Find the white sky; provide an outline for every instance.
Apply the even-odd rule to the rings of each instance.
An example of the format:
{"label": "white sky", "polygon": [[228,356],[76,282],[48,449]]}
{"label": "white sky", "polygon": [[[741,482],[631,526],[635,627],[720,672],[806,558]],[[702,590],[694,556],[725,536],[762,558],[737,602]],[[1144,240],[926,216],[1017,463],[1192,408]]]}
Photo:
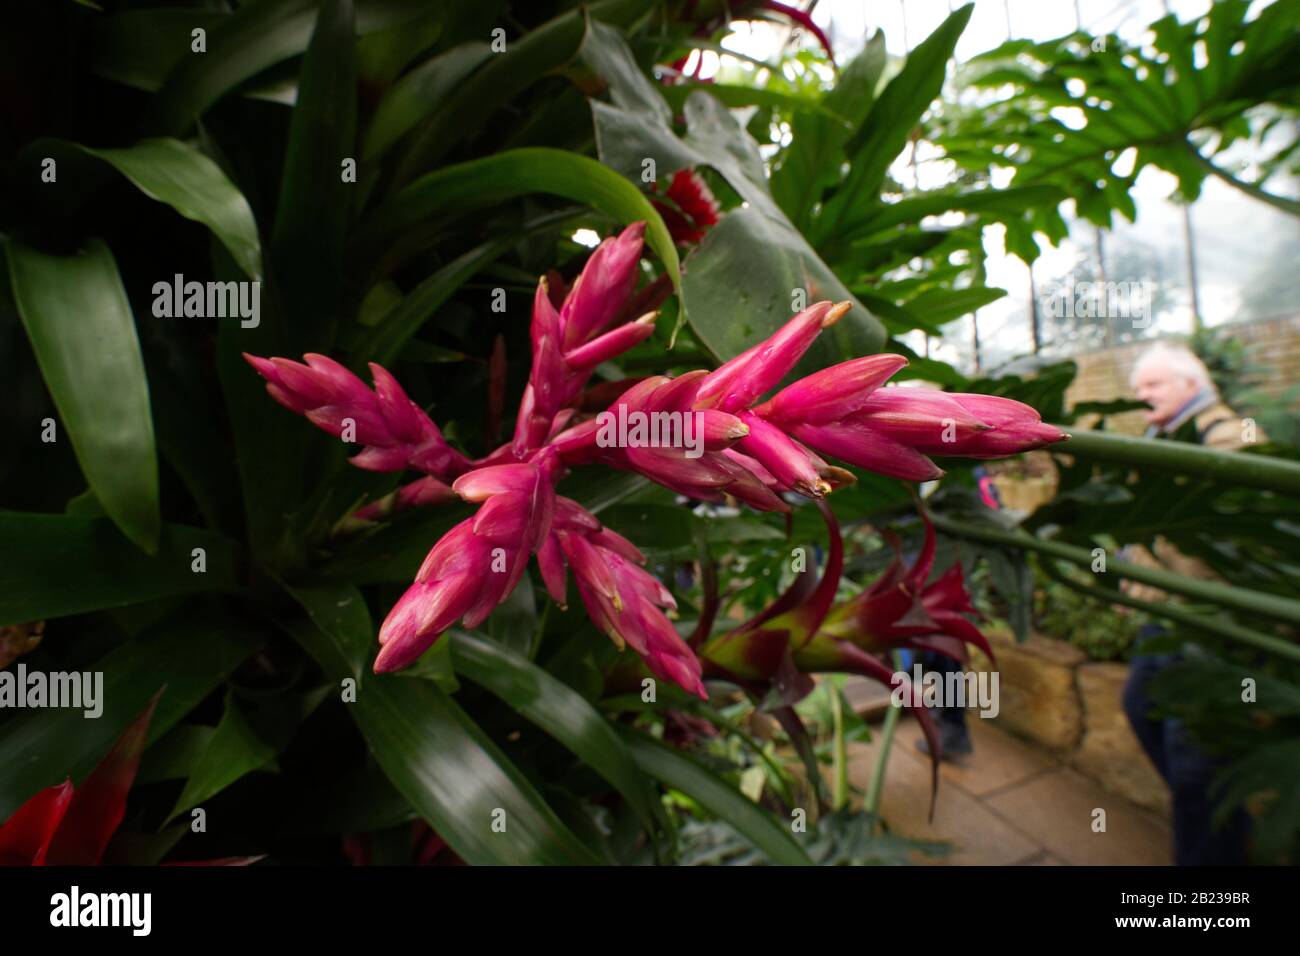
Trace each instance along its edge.
{"label": "white sky", "polygon": [[[1234,319],[1245,287],[1262,259],[1275,254],[1281,236],[1300,246],[1296,220],[1211,178],[1192,210],[1202,315],[1211,326]],[[976,0],[972,18],[956,49],[960,61],[1003,43],[1009,36],[1044,41],[1073,31],[1079,21],[1090,34],[1116,32],[1126,40],[1140,41],[1146,25],[1165,14],[1165,0],[1001,0],[999,0]],[[957,3],[949,0],[820,0],[812,15],[828,36],[840,64],[856,55],[874,30],[883,29],[889,53],[901,57],[938,27]],[[1134,194],[1139,214],[1134,225],[1116,218],[1117,228],[1105,238],[1108,249],[1118,242],[1130,240],[1147,246],[1178,267],[1165,279],[1174,307],[1156,316],[1155,329],[1167,332],[1190,331],[1191,314],[1182,210],[1167,200],[1176,185],[1172,176],[1149,167],[1139,176]],[[986,364],[1030,351],[1028,268],[1002,251],[1001,226],[985,232],[988,284],[1008,289],[1008,296],[979,311],[979,326]],[[773,61],[789,38],[790,30],[772,22],[737,23],[723,46],[761,60]],[[1078,223],[1060,249],[1047,248],[1033,269],[1040,286],[1065,274],[1082,254],[1093,254],[1095,230],[1088,223]],[[945,343],[932,342],[931,354],[969,369],[970,319],[951,323]],[[922,143],[919,176],[923,188],[941,184],[946,177],[942,162],[926,162],[927,153]],[[1185,21],[1206,12],[1210,0],[1169,0],[1169,8]],[[912,183],[911,168],[903,156],[892,171],[900,181]],[[720,65],[716,55],[705,52],[702,76],[712,75]],[[727,56],[724,69],[754,69],[751,65]],[[1294,298],[1279,304],[1277,314],[1293,312]],[[1108,263],[1108,278],[1119,282],[1127,277],[1114,274]],[[814,45],[812,37],[803,36],[802,45]]]}

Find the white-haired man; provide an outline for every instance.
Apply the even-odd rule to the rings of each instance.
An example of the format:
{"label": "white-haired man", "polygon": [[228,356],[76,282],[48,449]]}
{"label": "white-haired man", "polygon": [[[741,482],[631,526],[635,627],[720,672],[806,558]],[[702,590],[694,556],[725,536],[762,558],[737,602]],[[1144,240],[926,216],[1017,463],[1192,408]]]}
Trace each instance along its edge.
{"label": "white-haired man", "polygon": [[[1123,695],[1124,709],[1138,739],[1170,789],[1172,801],[1174,856],[1178,865],[1243,864],[1250,819],[1239,807],[1222,828],[1212,827],[1212,803],[1207,790],[1218,765],[1192,741],[1180,720],[1152,718],[1147,688],[1152,677],[1181,658],[1181,654],[1141,654],[1132,659],[1130,676]],[[1138,399],[1149,404],[1147,437],[1169,437],[1192,421],[1196,442],[1222,450],[1237,450],[1245,444],[1246,431],[1243,420],[1221,400],[1204,364],[1185,346],[1159,342],[1139,356],[1130,381]],[[1123,557],[1137,564],[1201,578],[1215,577],[1203,562],[1178,552],[1167,540],[1157,536],[1151,550],[1139,546],[1124,549]],[[1132,596],[1157,604],[1170,599],[1160,590],[1126,580],[1122,589]],[[1164,632],[1159,625],[1146,625],[1141,637],[1148,640]]]}
{"label": "white-haired man", "polygon": [[1151,406],[1145,414],[1148,423],[1147,438],[1173,434],[1188,421],[1194,421],[1198,443],[1217,448],[1234,449],[1242,447],[1244,431],[1242,419],[1220,399],[1206,367],[1196,355],[1183,345],[1158,342],[1139,355],[1130,379],[1137,398]]}

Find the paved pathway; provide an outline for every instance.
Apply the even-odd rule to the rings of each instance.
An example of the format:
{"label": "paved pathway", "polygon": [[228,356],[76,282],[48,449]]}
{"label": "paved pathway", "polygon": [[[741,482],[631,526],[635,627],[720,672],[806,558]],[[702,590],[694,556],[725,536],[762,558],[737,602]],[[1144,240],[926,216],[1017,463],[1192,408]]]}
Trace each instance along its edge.
{"label": "paved pathway", "polygon": [[[944,762],[933,823],[929,821],[930,760],[914,746],[921,736],[917,723],[906,716],[897,727],[882,798],[881,817],[894,832],[911,838],[950,843],[951,853],[935,858],[918,853],[916,863],[1002,865],[1171,865],[1170,827],[1164,818],[1105,790],[1046,751],[998,728],[996,720],[976,719],[969,721],[975,751],[956,764]],[[873,743],[850,745],[849,768],[852,785],[866,790],[874,770],[880,727],[879,719],[872,722]],[[1105,832],[1093,832],[1094,810],[1105,809]]]}

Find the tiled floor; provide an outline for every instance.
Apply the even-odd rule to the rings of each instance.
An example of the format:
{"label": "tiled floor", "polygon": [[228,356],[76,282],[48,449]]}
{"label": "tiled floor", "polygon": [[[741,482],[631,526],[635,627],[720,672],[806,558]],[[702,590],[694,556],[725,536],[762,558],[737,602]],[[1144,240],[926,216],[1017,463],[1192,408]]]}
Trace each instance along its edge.
{"label": "tiled floor", "polygon": [[[903,719],[896,733],[882,796],[881,817],[895,833],[915,839],[948,843],[952,852],[936,859],[918,853],[917,863],[1007,865],[1169,865],[1172,861],[1168,823],[1156,815],[1104,790],[1051,755],[999,729],[994,721],[977,719],[969,722],[975,751],[957,764],[943,763],[933,821],[929,819],[931,770],[929,758],[914,746],[921,734],[914,721]],[[850,744],[849,773],[853,785],[866,789],[873,774],[879,737],[870,744]],[[1093,827],[1103,810],[1105,830]]]}

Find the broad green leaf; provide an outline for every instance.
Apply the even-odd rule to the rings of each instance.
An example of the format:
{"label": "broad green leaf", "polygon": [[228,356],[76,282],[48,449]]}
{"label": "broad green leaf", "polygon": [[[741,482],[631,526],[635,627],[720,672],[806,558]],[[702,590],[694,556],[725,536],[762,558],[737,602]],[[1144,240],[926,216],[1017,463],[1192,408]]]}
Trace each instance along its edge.
{"label": "broad green leaf", "polygon": [[795,109],[791,123],[792,141],[780,154],[771,176],[771,188],[775,199],[793,223],[801,229],[806,227],[814,204],[828,187],[839,183],[842,165],[847,159],[843,148],[874,102],[875,94],[886,60],[884,34],[877,31],[867,43],[861,53],[841,70],[833,89],[823,100],[826,112]]}
{"label": "broad green leaf", "polygon": [[636,186],[595,160],[565,150],[533,147],[511,150],[461,164],[445,167],[414,181],[376,211],[367,231],[380,236],[392,236],[431,217],[502,202],[515,197],[536,192],[547,193],[586,203],[625,224],[645,220],[647,243],[659,256],[676,289],[680,289],[681,276],[676,248],[658,212]]}
{"label": "broad green leaf", "polygon": [[416,125],[435,105],[440,103],[473,71],[481,65],[491,53],[489,43],[474,43],[463,44],[432,58],[406,74],[386,93],[376,109],[365,136],[361,157],[367,160],[376,159]]}
{"label": "broad green leaf", "polygon": [[319,631],[329,642],[331,653],[328,663],[330,671],[347,673],[360,685],[370,670],[369,664],[378,647],[376,633],[364,597],[356,587],[348,585],[328,585],[313,587],[286,587],[289,593],[302,605]]}
{"label": "broad green leaf", "polygon": [[170,206],[184,217],[207,226],[226,247],[241,269],[252,279],[261,279],[262,257],[257,225],[247,200],[216,163],[194,146],[176,139],[152,138],[122,149],[94,149],[76,144],[69,144],[110,164],[149,197]]}
{"label": "broad green leaf", "polygon": [[21,803],[41,789],[61,782],[68,774],[77,782],[97,764],[127,724],[141,712],[152,696],[165,687],[150,724],[149,741],[158,740],[217,686],[258,647],[261,640],[230,617],[191,609],[122,644],[86,668],[103,676],[101,717],[87,720],[79,709],[51,708],[29,711],[0,723],[0,798],[0,820],[8,817]]}
{"label": "broad green leaf", "polygon": [[667,786],[684,793],[718,818],[727,822],[777,864],[799,866],[812,865],[811,861],[789,832],[766,810],[755,804],[731,785],[690,758],[631,728],[619,727],[620,732],[641,770]]}
{"label": "broad green leaf", "polygon": [[814,222],[814,243],[820,247],[876,201],[889,166],[902,151],[909,137],[934,99],[939,95],[954,48],[974,9],[973,2],[953,12],[940,27],[909,53],[904,67],[880,93],[858,132],[845,147],[852,158],[852,166],[846,181],[827,202]]}
{"label": "broad green leaf", "polygon": [[59,414],[58,428],[65,429],[87,481],[107,513],[131,540],[149,553],[157,552],[161,525],[157,461],[146,374],[130,306],[110,250],[103,242],[94,239],[83,252],[72,256],[47,255],[10,238],[6,245],[12,293],[45,381]]}
{"label": "broad green leaf", "polygon": [[756,144],[719,101],[698,90],[687,98],[684,109],[689,135],[679,139],[670,126],[672,114],[655,86],[644,76],[619,32],[593,23],[584,50],[584,59],[609,85],[612,103],[591,100],[600,160],[637,184],[650,160],[660,180],[685,167],[712,166],[748,204],[730,212],[705,237],[684,268],[683,299],[688,314],[679,315],[719,359],[726,360],[773,333],[799,309],[794,290],[802,288],[806,305],[823,298],[852,301],[854,308],[815,345],[803,368],[812,369],[876,350],[884,337],[880,325],[853,297],[782,212],[769,191],[764,163]]}
{"label": "broad green leaf", "polygon": [[604,716],[577,692],[539,667],[494,642],[473,634],[458,631],[451,635],[453,662],[457,671],[470,680],[484,687],[577,755],[586,764],[623,794],[648,830],[653,830],[656,809],[651,791],[618,735]]}
{"label": "broad green leaf", "polygon": [[[9,512],[0,512],[0,625],[21,623],[147,602],[169,595],[236,590],[238,548],[231,540],[216,533],[179,525],[163,524],[156,554],[147,557],[104,518]],[[206,571],[193,571],[201,557]]]}
{"label": "broad green leaf", "polygon": [[212,797],[244,776],[263,766],[274,757],[274,749],[259,738],[242,713],[232,694],[227,693],[224,715],[213,733],[206,749],[191,772],[169,816],[168,820]]}
{"label": "broad green leaf", "polygon": [[332,342],[338,315],[343,272],[343,251],[350,207],[349,192],[357,187],[344,179],[344,162],[356,163],[357,80],[353,0],[327,0],[321,5],[313,35],[302,63],[297,100],[293,108],[271,248],[284,314],[295,338],[317,351],[325,351]]}
{"label": "broad green leaf", "polygon": [[[597,860],[545,802],[531,783],[457,704],[433,681],[405,679],[394,675],[372,675],[354,703],[346,704],[375,758],[393,785],[448,844],[471,865],[591,864]],[[347,675],[332,664],[337,654],[332,641],[304,620],[289,630],[335,681]]]}

